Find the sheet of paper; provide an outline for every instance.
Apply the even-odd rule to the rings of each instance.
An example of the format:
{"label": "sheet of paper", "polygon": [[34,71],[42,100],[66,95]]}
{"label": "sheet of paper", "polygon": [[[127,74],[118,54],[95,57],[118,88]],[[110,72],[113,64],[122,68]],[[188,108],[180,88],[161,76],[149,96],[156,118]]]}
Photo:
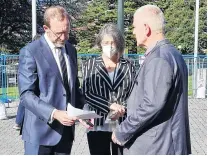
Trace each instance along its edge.
{"label": "sheet of paper", "polygon": [[96,114],[95,111],[89,111],[78,109],[74,107],[69,103],[68,102],[67,111],[68,116],[74,116],[80,119],[89,119],[98,118],[102,118],[102,116]]}

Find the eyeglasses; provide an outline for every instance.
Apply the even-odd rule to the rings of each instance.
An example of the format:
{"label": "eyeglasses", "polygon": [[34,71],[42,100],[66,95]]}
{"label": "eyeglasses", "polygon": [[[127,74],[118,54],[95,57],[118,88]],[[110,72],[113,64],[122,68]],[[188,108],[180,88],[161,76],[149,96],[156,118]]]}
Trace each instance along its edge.
{"label": "eyeglasses", "polygon": [[69,34],[70,32],[70,30],[66,32],[60,32],[56,33],[49,28],[48,28],[57,38],[58,39],[64,34]]}

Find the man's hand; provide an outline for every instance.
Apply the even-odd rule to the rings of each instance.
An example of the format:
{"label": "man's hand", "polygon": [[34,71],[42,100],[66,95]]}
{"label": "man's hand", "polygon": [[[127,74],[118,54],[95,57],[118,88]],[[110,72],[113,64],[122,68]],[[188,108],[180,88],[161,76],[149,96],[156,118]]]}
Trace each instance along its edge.
{"label": "man's hand", "polygon": [[118,113],[117,117],[122,117],[124,115],[125,111],[125,107],[123,105],[119,105],[119,104],[114,103],[112,104],[111,104],[110,108],[111,110],[116,112],[117,115]]}
{"label": "man's hand", "polygon": [[53,115],[53,118],[59,121],[62,125],[66,126],[70,126],[74,125],[76,119],[77,121],[77,118],[75,117],[70,117],[68,116],[66,111],[58,110],[56,110]]}
{"label": "man's hand", "polygon": [[111,138],[114,143],[119,145],[122,146],[122,145],[117,139],[114,132],[113,131],[112,136]]}
{"label": "man's hand", "polygon": [[[79,120],[79,121],[84,127],[88,129],[92,129],[94,127],[92,127],[85,122],[84,120],[80,119]],[[90,119],[90,121],[94,126],[94,119]]]}
{"label": "man's hand", "polygon": [[117,121],[115,120],[120,119],[118,118],[122,116],[120,116],[121,114],[117,112],[111,119],[113,121]]}

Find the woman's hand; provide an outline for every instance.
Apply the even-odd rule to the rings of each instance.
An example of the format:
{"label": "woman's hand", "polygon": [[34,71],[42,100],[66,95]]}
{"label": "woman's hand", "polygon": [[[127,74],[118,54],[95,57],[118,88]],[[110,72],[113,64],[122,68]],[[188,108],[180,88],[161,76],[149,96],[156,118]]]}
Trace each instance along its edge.
{"label": "woman's hand", "polygon": [[118,104],[115,103],[111,104],[110,108],[113,112],[114,110],[114,113],[117,115],[114,115],[118,118],[121,117],[125,114],[125,107],[124,106],[119,104]]}

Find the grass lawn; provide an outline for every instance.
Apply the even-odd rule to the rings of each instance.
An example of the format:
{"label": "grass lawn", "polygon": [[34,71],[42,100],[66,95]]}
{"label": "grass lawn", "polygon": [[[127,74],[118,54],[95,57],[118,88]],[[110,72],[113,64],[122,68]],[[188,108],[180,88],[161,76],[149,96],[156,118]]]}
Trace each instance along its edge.
{"label": "grass lawn", "polygon": [[[3,93],[7,93],[8,96],[12,98],[18,98],[19,96],[18,87],[10,87],[8,88],[0,88],[0,95],[3,95]],[[192,96],[193,92],[192,85],[192,76],[189,76],[188,79],[188,96]],[[81,82],[82,82],[81,78],[80,81]]]}
{"label": "grass lawn", "polygon": [[192,79],[193,77],[192,76],[188,76],[188,96],[193,96],[193,92],[192,83]]}
{"label": "grass lawn", "polygon": [[10,97],[8,98],[12,97],[10,98],[15,98],[19,97],[18,87],[11,87],[7,88],[0,88],[0,95],[3,95],[4,93],[8,94],[6,95]]}

